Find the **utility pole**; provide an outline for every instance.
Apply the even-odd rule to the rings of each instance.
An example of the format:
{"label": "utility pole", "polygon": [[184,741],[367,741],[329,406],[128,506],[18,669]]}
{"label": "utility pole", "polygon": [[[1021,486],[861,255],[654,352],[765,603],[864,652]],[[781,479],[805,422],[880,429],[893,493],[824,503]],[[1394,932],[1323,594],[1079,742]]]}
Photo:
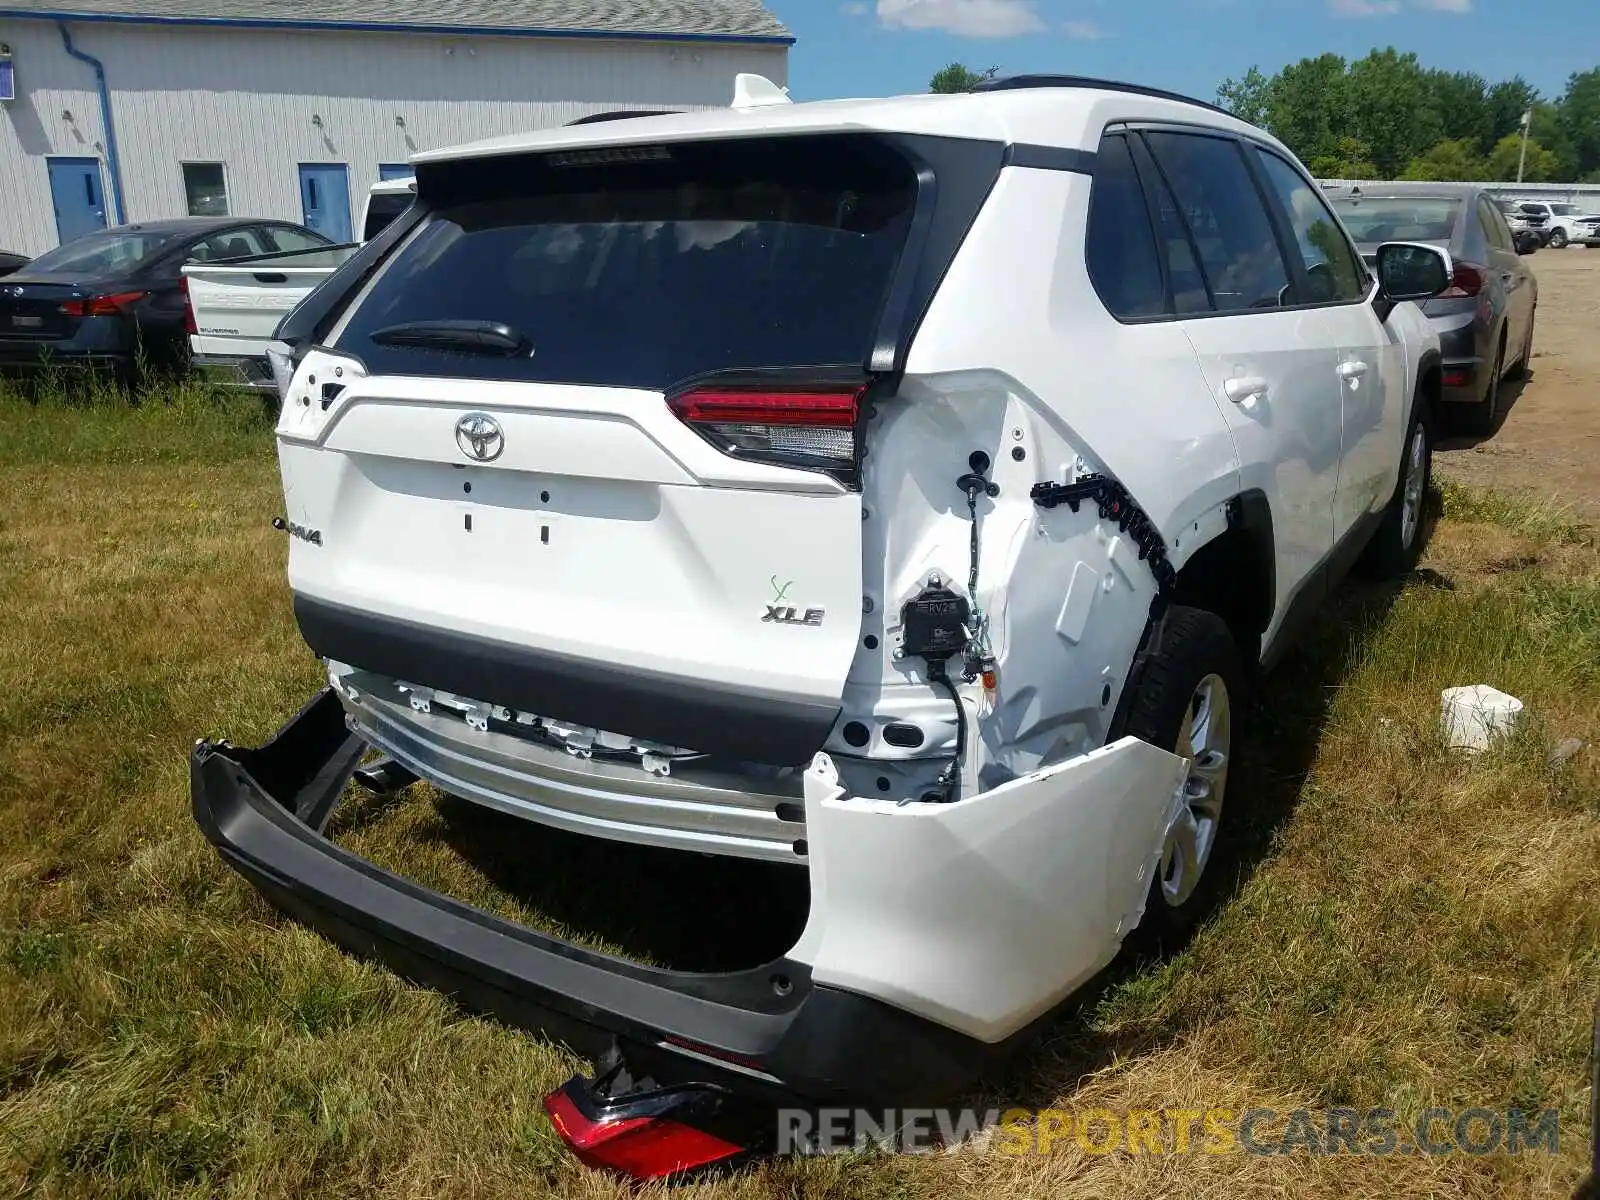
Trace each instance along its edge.
{"label": "utility pole", "polygon": [[1523,181],[1527,145],[1531,120],[1531,108],[1526,110],[1522,116],[1520,124],[1522,133],[1521,148],[1516,182],[1520,185]]}

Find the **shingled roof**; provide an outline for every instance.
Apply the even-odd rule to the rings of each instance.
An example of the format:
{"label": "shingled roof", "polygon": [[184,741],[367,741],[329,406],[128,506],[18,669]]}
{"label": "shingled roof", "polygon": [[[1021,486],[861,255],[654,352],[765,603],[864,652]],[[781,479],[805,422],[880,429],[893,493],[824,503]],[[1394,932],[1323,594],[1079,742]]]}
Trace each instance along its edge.
{"label": "shingled roof", "polygon": [[792,42],[791,33],[757,0],[430,0],[324,0],[313,7],[300,0],[56,0],[0,0],[0,16],[33,16],[49,19],[197,24],[238,24],[303,28],[330,27],[450,32],[691,38]]}

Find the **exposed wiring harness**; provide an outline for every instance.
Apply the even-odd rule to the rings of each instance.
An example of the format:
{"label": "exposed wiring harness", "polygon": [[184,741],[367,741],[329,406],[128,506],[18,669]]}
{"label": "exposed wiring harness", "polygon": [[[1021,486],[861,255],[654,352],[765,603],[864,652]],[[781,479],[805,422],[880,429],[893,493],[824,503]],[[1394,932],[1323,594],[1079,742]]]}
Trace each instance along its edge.
{"label": "exposed wiring harness", "polygon": [[942,771],[938,781],[946,803],[953,803],[960,798],[960,771],[966,756],[966,718],[965,709],[954,681],[950,678],[947,668],[947,661],[943,659],[928,660],[928,678],[930,682],[942,688],[949,696],[954,706],[956,715],[956,743],[954,756]]}

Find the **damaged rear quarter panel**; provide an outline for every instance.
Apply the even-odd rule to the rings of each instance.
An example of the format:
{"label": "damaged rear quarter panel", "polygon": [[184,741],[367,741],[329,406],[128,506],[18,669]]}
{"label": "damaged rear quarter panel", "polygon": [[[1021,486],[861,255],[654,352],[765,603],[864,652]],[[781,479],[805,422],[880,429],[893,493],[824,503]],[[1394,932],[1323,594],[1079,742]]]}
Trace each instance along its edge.
{"label": "damaged rear quarter panel", "polygon": [[[935,572],[965,592],[970,564],[967,500],[956,484],[974,450],[988,454],[999,495],[978,497],[979,581],[976,603],[988,614],[999,683],[991,702],[976,685],[965,689],[970,706],[981,709],[962,793],[1000,784],[1103,745],[1157,589],[1131,538],[1098,517],[1093,504],[1042,511],[1028,497],[1032,485],[1095,471],[1119,479],[1160,530],[1175,567],[1221,527],[1220,514],[1239,486],[1237,449],[1179,323],[1119,324],[1103,309],[1087,277],[1083,251],[1090,180],[1081,174],[1011,167],[1004,171],[919,330],[897,395],[878,402],[866,434],[864,557],[868,615],[845,693],[844,712],[875,731],[865,752],[834,737],[826,747],[857,787],[848,755],[908,759],[954,753],[954,712],[924,682],[922,663],[893,657],[900,607]],[[891,720],[911,720],[934,734],[922,748],[897,753],[879,742],[877,730]],[[972,370],[974,363],[1005,364],[1005,370]]]}

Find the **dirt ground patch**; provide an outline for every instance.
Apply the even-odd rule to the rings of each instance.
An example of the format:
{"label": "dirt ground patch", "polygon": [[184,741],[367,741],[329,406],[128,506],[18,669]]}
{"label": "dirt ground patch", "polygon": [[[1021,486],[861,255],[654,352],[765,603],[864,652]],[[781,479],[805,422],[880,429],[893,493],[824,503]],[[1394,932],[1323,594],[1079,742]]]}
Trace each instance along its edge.
{"label": "dirt ground patch", "polygon": [[1489,440],[1454,438],[1444,441],[1435,466],[1441,477],[1554,502],[1586,521],[1600,524],[1600,250],[1571,249],[1540,251],[1530,260],[1540,286],[1532,369],[1525,383],[1505,385],[1509,410],[1498,431]]}

